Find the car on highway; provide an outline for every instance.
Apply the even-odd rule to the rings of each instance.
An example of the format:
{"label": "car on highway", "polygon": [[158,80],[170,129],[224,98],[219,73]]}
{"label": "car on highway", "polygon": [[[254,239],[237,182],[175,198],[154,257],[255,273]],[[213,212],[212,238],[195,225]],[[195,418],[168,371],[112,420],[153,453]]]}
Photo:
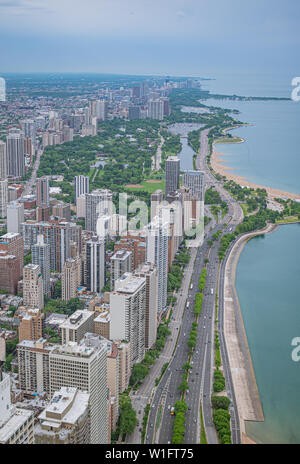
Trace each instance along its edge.
{"label": "car on highway", "polygon": [[153,428],[153,423],[152,424],[151,422],[150,427]]}

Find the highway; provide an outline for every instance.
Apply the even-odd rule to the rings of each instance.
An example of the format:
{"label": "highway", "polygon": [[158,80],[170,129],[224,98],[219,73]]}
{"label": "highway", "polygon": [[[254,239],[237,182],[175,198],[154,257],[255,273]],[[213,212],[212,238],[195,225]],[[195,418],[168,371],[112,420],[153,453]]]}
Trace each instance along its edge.
{"label": "highway", "polygon": [[[185,400],[189,407],[186,416],[185,443],[195,444],[200,442],[200,400],[202,401],[204,421],[208,443],[219,443],[212,420],[212,414],[210,398],[212,391],[214,336],[214,322],[215,296],[217,288],[219,262],[218,257],[218,241],[214,242],[210,252],[208,242],[216,231],[222,229],[222,224],[216,224],[207,235],[203,244],[198,250],[192,280],[193,288],[186,293],[187,301],[191,302],[185,310],[183,316],[176,350],[167,372],[163,378],[154,396],[148,422],[148,430],[146,436],[146,443],[171,443],[172,438],[173,418],[170,413],[170,409],[180,397],[179,386],[182,380],[182,366],[188,361],[188,353],[187,340],[195,318],[193,308],[201,270],[204,266],[204,260],[209,251],[209,262],[207,266],[207,277],[202,308],[198,321],[198,332],[196,346],[191,361],[192,369],[188,379],[189,389],[185,396]],[[161,414],[163,427],[155,433],[157,428],[156,423]],[[161,408],[161,397],[166,394],[163,411],[159,412]],[[224,221],[229,221],[233,209],[229,206],[229,211]],[[166,392],[164,389],[170,375],[172,380]],[[227,226],[225,232],[229,232],[230,226]]]}
{"label": "highway", "polygon": [[[194,313],[194,305],[200,274],[204,266],[204,260],[208,256],[206,284],[201,314],[198,319],[198,323],[196,347],[193,353],[191,361],[192,368],[188,380],[189,388],[185,394],[185,400],[188,405],[186,420],[184,443],[191,444],[200,443],[200,401],[202,405],[204,423],[208,443],[217,444],[218,440],[212,419],[211,400],[214,365],[215,294],[223,296],[223,266],[220,267],[220,274],[221,278],[219,283],[219,264],[218,256],[219,240],[214,241],[211,247],[208,243],[219,229],[229,234],[243,218],[241,207],[212,175],[206,163],[206,157],[208,153],[208,129],[201,132],[200,151],[196,160],[196,169],[204,171],[206,189],[213,185],[223,200],[227,201],[228,209],[226,216],[217,223],[205,206],[205,214],[210,216],[211,220],[205,229],[205,238],[201,247],[191,249],[191,260],[185,271],[183,283],[178,295],[178,301],[173,311],[170,327],[172,333],[161,356],[152,368],[139,391],[137,397],[132,396],[133,406],[137,411],[141,426],[144,410],[147,403],[151,402],[151,406],[146,433],[145,443],[158,443],[167,444],[172,442],[172,432],[174,419],[170,412],[176,401],[180,399],[181,395],[178,388],[182,381],[182,366],[188,361],[188,353],[187,340],[195,318]],[[220,305],[220,319],[219,324],[222,361],[226,384],[226,392],[232,401],[230,408],[233,443],[240,443],[239,422],[223,332],[222,305]],[[160,374],[162,365],[169,361],[169,366],[156,389],[155,380]],[[139,426],[127,443],[141,443]]]}

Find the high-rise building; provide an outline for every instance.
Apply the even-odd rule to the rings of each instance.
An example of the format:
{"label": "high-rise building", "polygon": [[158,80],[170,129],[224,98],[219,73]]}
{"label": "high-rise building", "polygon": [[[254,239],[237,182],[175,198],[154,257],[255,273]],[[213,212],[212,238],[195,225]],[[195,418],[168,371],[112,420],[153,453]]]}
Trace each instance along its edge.
{"label": "high-rise building", "polygon": [[128,119],[130,120],[139,119],[140,117],[140,107],[138,106],[132,106],[128,108]]}
{"label": "high-rise building", "polygon": [[36,209],[36,220],[39,222],[48,222],[51,216],[51,206],[46,204],[45,204],[38,206]]}
{"label": "high-rise building", "polygon": [[[47,222],[27,221],[22,224],[22,233],[24,240],[25,248],[30,249],[33,245],[37,243],[37,235],[43,235],[45,243],[50,244],[50,270],[54,271],[62,272],[63,266],[66,260],[70,255],[71,227],[70,223],[55,218]],[[1,239],[0,241],[0,248],[1,246]]]}
{"label": "high-rise building", "polygon": [[82,257],[78,256],[74,258],[68,258],[64,264],[63,268],[62,277],[62,299],[66,301],[70,300],[71,298],[75,298],[77,295],[77,289],[81,282],[81,258]]}
{"label": "high-rise building", "polygon": [[200,171],[185,171],[183,175],[183,184],[184,186],[189,188],[191,195],[192,199],[197,199],[201,201],[204,201],[204,197],[205,179],[204,172]]}
{"label": "high-rise building", "polygon": [[147,227],[147,262],[155,264],[157,268],[158,278],[158,291],[157,296],[158,304],[157,308],[159,316],[165,308],[167,303],[167,290],[168,268],[168,235],[169,223],[163,223],[161,219],[156,216],[153,220]]}
{"label": "high-rise building", "polygon": [[157,190],[157,191],[151,194],[151,221],[152,221],[154,217],[158,215],[158,207],[163,201],[163,190]]}
{"label": "high-rise building", "polygon": [[70,205],[60,201],[61,202],[56,203],[52,208],[52,212],[53,216],[59,218],[67,220],[65,221],[70,221],[71,219],[71,214]]}
{"label": "high-rise building", "polygon": [[7,179],[0,179],[0,216],[1,218],[5,218],[7,214],[8,194],[8,183]]}
{"label": "high-rise building", "polygon": [[24,204],[16,201],[12,202],[7,205],[7,231],[10,233],[20,233],[21,231],[21,225],[24,221]]}
{"label": "high-rise building", "polygon": [[99,189],[85,195],[86,203],[86,230],[90,231],[97,232],[97,221],[100,215],[105,215],[112,216],[113,211],[112,192],[109,190],[103,190]]}
{"label": "high-rise building", "polygon": [[159,99],[154,99],[156,100],[149,100],[148,103],[148,117],[154,119],[163,120],[164,116],[164,104],[163,100]]}
{"label": "high-rise building", "polygon": [[108,113],[108,102],[105,100],[99,100],[97,103],[97,116],[99,120],[103,121],[107,119]]}
{"label": "high-rise building", "polygon": [[39,265],[43,280],[44,295],[50,296],[50,245],[44,242],[44,235],[38,235],[36,244],[32,246],[32,263],[38,265]]}
{"label": "high-rise building", "polygon": [[98,236],[93,236],[91,240],[87,241],[85,245],[85,265],[84,269],[85,277],[85,285],[89,291],[98,293],[101,292],[105,284],[105,240],[97,237]]}
{"label": "high-rise building", "polygon": [[34,444],[34,415],[33,411],[22,408],[17,408],[11,404],[10,382],[10,378],[9,374],[3,373],[0,369],[0,444]]}
{"label": "high-rise building", "polygon": [[166,174],[165,195],[166,196],[170,193],[175,191],[179,189],[179,185],[180,165],[180,159],[176,156],[169,156],[165,163]]}
{"label": "high-rise building", "polygon": [[130,343],[126,342],[127,341],[114,340],[118,347],[119,361],[119,394],[122,394],[128,387],[131,374],[131,370],[130,349]]}
{"label": "high-rise building", "polygon": [[86,216],[86,203],[85,194],[83,194],[76,198],[76,210],[77,218],[85,218]]}
{"label": "high-rise building", "polygon": [[36,125],[35,120],[31,119],[26,119],[21,121],[21,125],[23,133],[25,138],[27,137],[31,139],[34,149],[36,146]]}
{"label": "high-rise building", "polygon": [[157,307],[158,302],[157,298],[158,290],[158,276],[157,269],[155,265],[148,263],[143,264],[135,271],[134,275],[145,278],[146,280],[146,302],[145,325],[145,349],[148,350],[153,346],[156,340],[157,332],[157,322],[158,318]]}
{"label": "high-rise building", "polygon": [[29,307],[43,309],[44,305],[44,301],[43,280],[40,269],[39,265],[35,264],[27,264],[23,270],[23,301],[24,305]]}
{"label": "high-rise building", "polygon": [[38,417],[38,423],[35,428],[34,432],[35,444],[39,444],[43,445],[48,444],[90,444],[91,427],[90,426],[90,416],[89,393],[80,391],[75,387],[62,387],[59,391],[55,392],[49,403],[43,411]]}
{"label": "high-rise building", "polygon": [[24,140],[24,154],[29,156],[31,161],[34,154],[34,147],[32,141],[33,140],[29,137],[25,137]]}
{"label": "high-rise building", "polygon": [[74,180],[75,198],[75,203],[77,200],[77,198],[84,194],[89,193],[89,178],[88,176],[78,175],[80,176],[75,176]]}
{"label": "high-rise building", "polygon": [[18,283],[20,275],[20,271],[19,262],[18,258],[14,255],[10,254],[6,251],[0,251],[0,289],[5,290],[11,294],[17,294]]}
{"label": "high-rise building", "polygon": [[17,177],[23,177],[25,172],[24,144],[24,133],[17,129],[11,129],[6,139],[7,147],[7,168],[8,176]]}
{"label": "high-rise building", "polygon": [[49,182],[48,177],[45,176],[37,179],[36,190],[37,201],[36,202],[37,206],[45,205],[49,205]]}
{"label": "high-rise building", "polygon": [[45,316],[38,307],[33,309],[28,309],[25,315],[21,319],[19,329],[19,343],[23,340],[30,340],[35,341],[41,339],[43,336],[43,325]]}
{"label": "high-rise building", "polygon": [[60,332],[61,344],[66,344],[70,342],[74,342],[79,343],[84,337],[85,333],[93,331],[94,323],[94,314],[92,311],[82,310],[77,310],[66,320],[60,325]]}
{"label": "high-rise building", "polygon": [[119,250],[124,250],[131,251],[132,255],[132,269],[136,269],[139,265],[144,263],[146,260],[146,237],[147,235],[145,231],[136,231],[136,234],[132,231],[128,231],[126,235],[122,235],[119,241],[115,243],[114,252],[116,252]]}
{"label": "high-rise building", "polygon": [[110,295],[110,313],[111,319],[110,330],[112,339],[126,340],[130,343],[131,357],[131,365],[142,361],[145,354],[145,324],[146,302],[146,279],[134,276],[130,273],[126,273],[115,282],[115,289]]}
{"label": "high-rise building", "polygon": [[124,273],[132,271],[132,252],[125,250],[119,250],[110,258],[110,281],[111,283],[110,288],[112,292],[114,289],[116,280],[118,280]]}
{"label": "high-rise building", "polygon": [[65,345],[57,345],[51,352],[49,357],[50,377],[50,394],[52,395],[62,387],[74,387],[78,388],[82,391],[87,391],[90,395],[91,442],[93,444],[104,444],[108,443],[108,398],[107,375],[107,351],[106,344],[94,336],[91,340],[87,335],[78,345],[76,342],[70,342]]}
{"label": "high-rise building", "polygon": [[32,340],[27,340],[23,339],[17,346],[18,364],[18,380],[19,388],[23,391],[30,394],[35,393],[40,393],[44,392],[49,393],[50,389],[49,355],[52,349],[54,349],[55,345],[47,343],[46,339],[40,339],[36,341]]}
{"label": "high-rise building", "polygon": [[22,235],[17,233],[7,233],[0,238],[0,251],[7,252],[8,255],[12,255],[16,256],[18,263],[19,267],[18,280],[21,274],[22,275],[24,263],[24,243]]}
{"label": "high-rise building", "polygon": [[0,179],[6,179],[7,177],[7,162],[6,145],[1,139],[0,142]]}

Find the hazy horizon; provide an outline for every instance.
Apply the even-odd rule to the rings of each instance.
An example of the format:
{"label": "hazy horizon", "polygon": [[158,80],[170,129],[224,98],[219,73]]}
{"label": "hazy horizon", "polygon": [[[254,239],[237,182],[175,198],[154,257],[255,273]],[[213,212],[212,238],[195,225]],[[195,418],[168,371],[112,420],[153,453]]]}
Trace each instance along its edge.
{"label": "hazy horizon", "polygon": [[141,75],[204,76],[226,69],[233,71],[275,71],[287,69],[295,74],[297,70],[296,58],[299,50],[300,6],[298,0],[243,0],[211,0],[87,0],[84,4],[79,0],[0,0],[0,73],[60,72]]}

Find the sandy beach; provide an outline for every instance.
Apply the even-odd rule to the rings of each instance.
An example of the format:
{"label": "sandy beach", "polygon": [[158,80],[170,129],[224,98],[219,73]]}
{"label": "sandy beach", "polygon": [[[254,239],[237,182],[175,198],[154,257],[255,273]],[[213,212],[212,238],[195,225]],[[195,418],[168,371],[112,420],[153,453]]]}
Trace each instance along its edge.
{"label": "sandy beach", "polygon": [[242,186],[250,187],[255,189],[260,188],[265,188],[271,198],[287,198],[295,200],[296,199],[300,199],[300,195],[295,194],[277,189],[255,184],[247,180],[247,178],[234,174],[235,169],[225,165],[229,162],[226,158],[228,155],[221,153],[217,152],[213,144],[213,152],[211,158],[211,165],[214,171],[221,175],[226,177],[228,180],[232,180]]}

